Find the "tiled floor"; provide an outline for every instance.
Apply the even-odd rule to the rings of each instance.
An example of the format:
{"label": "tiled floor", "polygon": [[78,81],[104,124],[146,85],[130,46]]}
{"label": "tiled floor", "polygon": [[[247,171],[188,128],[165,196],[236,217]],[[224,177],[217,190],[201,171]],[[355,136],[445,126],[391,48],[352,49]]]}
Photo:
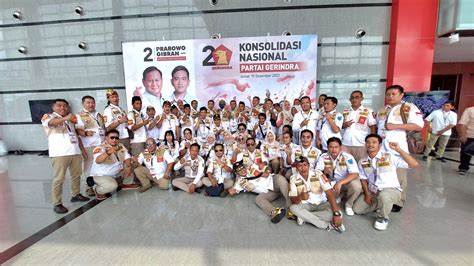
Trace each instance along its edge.
{"label": "tiled floor", "polygon": [[[170,264],[215,265],[238,264],[256,265],[293,264],[305,265],[328,264],[429,264],[474,265],[474,175],[471,171],[467,176],[458,176],[456,162],[443,163],[434,160],[422,163],[419,168],[409,172],[409,197],[407,205],[401,212],[393,214],[387,231],[379,232],[372,228],[373,218],[369,216],[343,217],[347,231],[342,234],[320,230],[306,224],[300,227],[295,222],[284,219],[278,224],[273,224],[254,203],[255,195],[243,194],[233,198],[210,198],[198,194],[190,195],[181,191],[172,192],[153,189],[141,194],[134,191],[122,191],[88,211],[11,259],[5,264],[43,264],[54,265],[77,264],[91,265],[102,264]],[[49,159],[33,155],[0,157],[0,249],[3,251],[62,217],[53,212],[50,202],[51,171]],[[64,192],[65,205],[72,211],[84,203],[69,203],[69,182]],[[457,153],[450,153],[448,157],[458,159]]]}

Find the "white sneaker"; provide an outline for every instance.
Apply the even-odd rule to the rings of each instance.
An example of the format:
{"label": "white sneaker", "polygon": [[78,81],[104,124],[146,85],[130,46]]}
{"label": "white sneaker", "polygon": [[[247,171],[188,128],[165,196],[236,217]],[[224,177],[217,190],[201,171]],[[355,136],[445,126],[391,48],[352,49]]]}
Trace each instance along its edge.
{"label": "white sneaker", "polygon": [[353,216],[355,214],[352,208],[353,207],[346,207],[345,210],[346,215],[351,216]]}
{"label": "white sneaker", "polygon": [[327,230],[328,231],[332,230],[331,229],[336,231],[340,233],[344,232],[345,231],[345,227],[342,223],[339,227],[336,226],[331,222],[328,227]]}
{"label": "white sneaker", "polygon": [[377,218],[374,224],[374,228],[378,230],[382,231],[386,230],[389,222],[389,220],[381,217]]}
{"label": "white sneaker", "polygon": [[297,220],[296,220],[298,225],[301,226],[306,222],[302,219],[298,217],[297,216]]}

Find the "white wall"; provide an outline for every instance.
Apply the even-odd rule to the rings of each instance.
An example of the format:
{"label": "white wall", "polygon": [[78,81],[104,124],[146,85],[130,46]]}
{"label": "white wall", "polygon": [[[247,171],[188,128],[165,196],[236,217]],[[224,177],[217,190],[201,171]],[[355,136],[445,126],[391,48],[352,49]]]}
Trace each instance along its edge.
{"label": "white wall", "polygon": [[[0,14],[0,135],[6,142],[10,150],[47,150],[46,138],[40,125],[30,124],[31,120],[28,100],[64,98],[70,101],[76,112],[80,106],[80,98],[87,94],[94,96],[98,104],[98,110],[102,111],[106,103],[104,89],[108,87],[118,87],[123,105],[125,100],[121,42],[156,40],[170,40],[208,38],[214,33],[220,33],[222,37],[234,37],[272,35],[279,35],[287,29],[294,34],[318,34],[320,46],[318,50],[318,94],[324,93],[338,97],[341,108],[349,104],[348,97],[352,90],[360,88],[365,94],[367,104],[376,108],[382,105],[385,85],[391,1],[361,0],[293,0],[289,5],[279,0],[221,0],[217,7],[210,6],[207,0],[141,0],[53,1],[1,0]],[[367,32],[366,38],[356,39],[353,34],[357,28],[364,28]],[[85,16],[79,16],[72,10],[79,4],[85,9]],[[11,16],[15,10],[21,10],[24,18],[21,22]],[[80,50],[76,45],[83,40],[90,45],[87,51]],[[28,55],[20,54],[17,50],[22,44],[28,48]]]}

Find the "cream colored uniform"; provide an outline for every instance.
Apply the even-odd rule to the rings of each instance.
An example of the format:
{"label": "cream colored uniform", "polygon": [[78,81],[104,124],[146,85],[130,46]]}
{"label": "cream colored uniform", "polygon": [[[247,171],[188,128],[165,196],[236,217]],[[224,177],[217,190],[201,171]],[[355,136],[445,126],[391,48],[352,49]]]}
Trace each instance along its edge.
{"label": "cream colored uniform", "polygon": [[306,157],[308,160],[310,165],[310,169],[315,169],[318,160],[321,155],[321,151],[315,147],[311,146],[307,147],[309,148],[304,148],[303,146],[297,145],[292,153],[291,159],[293,170],[293,174],[296,174],[296,167],[295,162],[297,158],[302,157]]}
{"label": "cream colored uniform", "polygon": [[[407,134],[405,130],[386,130],[385,126],[387,123],[398,124],[403,124],[401,113],[401,108],[402,104],[398,104],[392,108],[388,105],[385,107],[379,110],[376,117],[378,130],[378,134],[384,139],[383,144],[383,148],[387,151],[398,154],[389,147],[389,142],[395,142],[399,143],[401,149],[408,153],[408,144],[406,140]],[[403,111],[406,115],[407,119],[407,123],[413,123],[423,128],[424,124],[422,113],[417,106],[411,103],[406,102]]]}
{"label": "cream colored uniform", "polygon": [[[232,179],[231,172],[233,171],[229,172],[225,171],[223,166],[222,168],[218,162],[218,158],[216,157],[209,161],[208,167],[207,169],[207,173],[212,173],[213,177],[216,179],[218,184],[224,184],[224,189],[228,189],[234,185],[234,180]],[[221,160],[225,163],[224,164],[232,169],[232,164],[229,158],[226,158],[224,155]],[[202,182],[204,185],[208,187],[212,185],[209,178],[206,176],[207,177],[203,177]]]}
{"label": "cream colored uniform", "polygon": [[174,163],[174,159],[167,150],[163,148],[159,148],[152,153],[146,150],[138,155],[138,163],[143,166],[136,167],[134,171],[136,176],[139,180],[143,188],[149,186],[150,181],[157,183],[160,189],[166,190],[168,187],[168,183],[170,179],[165,178],[165,173],[167,168],[170,163]]}
{"label": "cream colored uniform", "polygon": [[366,155],[365,142],[365,137],[371,133],[370,126],[375,126],[377,122],[374,117],[374,114],[372,109],[361,105],[356,111],[351,107],[344,109],[342,113],[344,118],[344,122],[353,121],[351,125],[343,130],[342,142],[343,146],[343,150],[351,154],[358,160]]}
{"label": "cream colored uniform", "polygon": [[[337,134],[332,130],[329,122],[328,122],[324,112],[324,115],[323,115],[319,118],[317,127],[320,132],[319,134],[321,143],[321,146],[323,150],[327,150],[328,149],[327,144],[327,140],[332,137],[336,137],[340,139],[342,138],[341,136],[341,132],[340,130]],[[330,114],[336,125],[338,127],[342,130],[343,119],[344,121],[343,115],[335,110],[334,110],[330,112]]]}
{"label": "cream colored uniform", "polygon": [[95,182],[94,189],[97,193],[102,194],[110,193],[114,191],[118,186],[117,181],[114,179],[119,176],[123,169],[123,162],[131,157],[123,144],[119,143],[117,151],[113,154],[108,156],[105,161],[100,164],[96,162],[97,157],[105,153],[109,149],[114,148],[106,142],[104,142],[93,150],[94,159],[91,170],[91,176],[93,176]]}
{"label": "cream colored uniform", "polygon": [[[310,130],[313,134],[313,145],[315,144],[317,125],[317,124],[319,117],[319,113],[313,110],[309,110],[309,112],[300,111],[294,115],[292,126],[293,130],[297,135],[297,139],[299,140],[299,137],[302,131],[306,129]],[[301,123],[306,119],[309,123],[305,126],[301,127]]]}
{"label": "cream colored uniform", "polygon": [[[134,138],[130,140],[131,145],[131,154],[135,156],[139,154],[144,151],[145,146],[144,145],[147,138],[146,125],[139,128],[134,131]],[[133,110],[129,112],[127,116],[128,120],[128,129],[132,131],[132,126],[143,123],[144,121],[144,117],[139,111]]]}
{"label": "cream colored uniform", "polygon": [[105,133],[105,126],[103,117],[97,112],[90,113],[85,110],[77,114],[78,120],[76,127],[77,129],[81,129],[85,131],[90,131],[94,132],[92,136],[80,136],[82,142],[85,150],[87,154],[87,159],[84,160],[83,167],[83,172],[85,177],[89,176],[92,164],[93,158],[93,149],[99,145],[104,141]]}
{"label": "cream colored uniform", "polygon": [[235,182],[234,187],[238,193],[244,190],[247,192],[251,192],[259,194],[268,192],[268,190],[273,190],[273,175],[269,175],[268,177],[256,177],[262,174],[262,170],[260,170],[258,164],[265,163],[269,163],[266,157],[261,150],[255,148],[254,152],[249,152],[247,149],[237,155],[237,162],[242,160],[247,172],[246,177],[238,177]]}
{"label": "cream colored uniform", "polygon": [[[351,154],[344,152],[342,152],[334,159],[327,153],[322,154],[317,162],[316,169],[324,172],[324,168],[333,168],[332,174],[327,176],[330,180],[331,186],[333,186],[339,181],[345,178],[350,174],[359,174],[359,172],[355,158]],[[362,187],[359,179],[357,178],[346,184],[341,187],[341,194],[344,193],[346,194],[346,198],[345,207],[352,207],[355,201],[362,192]]]}
{"label": "cream colored uniform", "polygon": [[174,115],[170,113],[171,114],[167,114],[163,113],[162,116],[164,116],[164,120],[163,121],[160,129],[160,133],[159,140],[164,140],[166,131],[172,130],[175,137],[176,139],[176,127],[177,127],[179,122],[178,118]]}
{"label": "cream colored uniform", "polygon": [[201,180],[204,174],[205,162],[203,158],[198,155],[196,159],[192,159],[191,156],[185,156],[185,161],[182,165],[179,160],[174,166],[175,171],[179,170],[184,167],[185,172],[185,176],[181,178],[177,178],[172,181],[172,184],[176,187],[180,188],[182,190],[189,192],[189,187],[191,183],[195,185],[197,189],[202,186]]}
{"label": "cream colored uniform", "polygon": [[290,210],[299,218],[306,222],[310,223],[319,228],[325,229],[328,228],[333,216],[330,205],[327,201],[325,191],[331,189],[330,183],[325,178],[322,172],[318,170],[314,170],[310,169],[308,175],[308,179],[306,180],[298,173],[292,176],[291,176],[289,184],[289,194],[290,198],[299,196],[304,192],[308,192],[309,196],[307,200],[303,200],[299,203],[290,205]]}
{"label": "cream colored uniform", "polygon": [[[105,126],[107,127],[114,122],[118,120],[123,116],[127,116],[124,110],[118,106],[111,104],[110,104],[105,108],[104,113]],[[115,129],[120,132],[119,133],[119,138],[122,139],[128,139],[129,135],[127,129],[127,125],[124,123],[119,124]]]}
{"label": "cream colored uniform", "polygon": [[71,197],[74,197],[80,193],[80,179],[82,172],[82,160],[81,151],[78,142],[78,137],[76,133],[74,124],[68,121],[56,126],[49,126],[48,123],[55,118],[61,118],[62,116],[55,112],[51,114],[44,114],[41,120],[43,127],[48,138],[49,157],[51,158],[53,170],[52,195],[52,199],[54,206],[62,204],[62,188],[66,173],[66,170],[69,168],[71,179]]}
{"label": "cream colored uniform", "polygon": [[358,165],[359,169],[359,176],[361,180],[367,180],[369,191],[376,197],[372,205],[368,205],[364,200],[364,194],[360,195],[356,201],[353,208],[355,213],[360,214],[368,213],[377,210],[377,216],[388,219],[391,212],[392,206],[400,201],[402,188],[397,177],[397,168],[408,168],[408,164],[401,157],[388,152],[379,151],[373,159],[367,156],[367,157],[359,161]]}

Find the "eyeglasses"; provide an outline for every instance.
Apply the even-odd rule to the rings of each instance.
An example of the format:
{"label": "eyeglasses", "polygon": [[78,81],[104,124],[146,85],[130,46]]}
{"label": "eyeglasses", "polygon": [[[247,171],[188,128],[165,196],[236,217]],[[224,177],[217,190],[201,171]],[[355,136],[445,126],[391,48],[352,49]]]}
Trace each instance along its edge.
{"label": "eyeglasses", "polygon": [[113,140],[118,140],[119,138],[119,136],[110,136],[109,138]]}
{"label": "eyeglasses", "polygon": [[255,143],[248,143],[245,145],[250,146],[255,146]]}

